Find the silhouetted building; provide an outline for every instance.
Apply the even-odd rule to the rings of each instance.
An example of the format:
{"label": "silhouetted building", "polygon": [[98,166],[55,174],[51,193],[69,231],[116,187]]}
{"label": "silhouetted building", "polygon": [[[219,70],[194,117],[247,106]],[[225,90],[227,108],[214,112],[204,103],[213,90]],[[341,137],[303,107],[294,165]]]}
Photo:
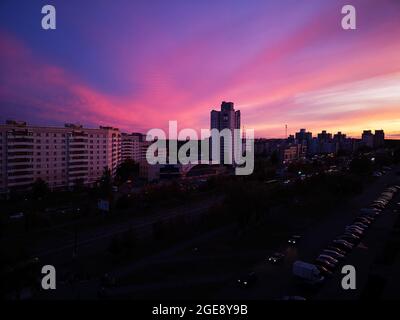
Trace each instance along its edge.
{"label": "silhouetted building", "polygon": [[311,142],[312,138],[312,134],[311,132],[307,132],[306,129],[300,129],[300,131],[296,133],[295,134],[295,138],[298,143],[307,145]]}
{"label": "silhouetted building", "polygon": [[331,133],[327,133],[326,129],[325,131],[324,129],[322,132],[317,135],[319,143],[320,142],[330,142],[332,139],[332,135]]}
{"label": "silhouetted building", "polygon": [[345,142],[346,140],[346,134],[343,134],[343,133],[339,131],[338,133],[334,134],[333,139],[333,141],[338,143],[340,144]]}
{"label": "silhouetted building", "polygon": [[376,148],[380,148],[384,146],[384,141],[385,137],[384,132],[383,130],[375,130],[374,141],[374,147]]}
{"label": "silhouetted building", "polygon": [[372,148],[374,147],[374,136],[371,131],[372,130],[364,130],[362,134],[362,144],[365,146]]}
{"label": "silhouetted building", "polygon": [[[233,102],[227,102],[223,101],[221,105],[221,111],[212,110],[211,113],[210,125],[211,129],[216,129],[220,131],[224,129],[230,129],[233,135],[235,129],[240,129],[240,110],[235,111]],[[233,140],[233,136],[232,137],[232,143],[231,148],[225,143],[224,139],[221,139],[220,144],[220,160],[222,164],[224,157],[227,152],[232,155],[232,160],[234,159],[233,150],[234,145]],[[213,143],[211,140],[211,144]]]}

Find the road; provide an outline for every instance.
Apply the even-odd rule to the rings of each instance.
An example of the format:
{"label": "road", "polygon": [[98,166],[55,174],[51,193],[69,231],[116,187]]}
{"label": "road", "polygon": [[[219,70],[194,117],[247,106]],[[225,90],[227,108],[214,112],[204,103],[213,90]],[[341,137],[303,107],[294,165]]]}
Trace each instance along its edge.
{"label": "road", "polygon": [[[97,227],[87,230],[78,232],[78,237],[76,246],[80,254],[84,254],[88,252],[92,253],[96,250],[104,249],[104,245],[108,245],[110,239],[114,236],[127,231],[131,229],[137,238],[141,238],[145,237],[151,233],[153,224],[158,221],[167,221],[182,215],[194,219],[208,210],[213,205],[221,201],[222,197],[211,197],[206,200],[188,206],[167,210],[163,210],[159,213],[152,215],[141,217],[132,218],[130,221],[126,221],[114,224]],[[75,244],[74,231],[60,233],[58,237],[49,239],[45,239],[31,247],[31,255],[46,259],[50,257],[55,258],[60,263],[62,258],[70,260]]]}

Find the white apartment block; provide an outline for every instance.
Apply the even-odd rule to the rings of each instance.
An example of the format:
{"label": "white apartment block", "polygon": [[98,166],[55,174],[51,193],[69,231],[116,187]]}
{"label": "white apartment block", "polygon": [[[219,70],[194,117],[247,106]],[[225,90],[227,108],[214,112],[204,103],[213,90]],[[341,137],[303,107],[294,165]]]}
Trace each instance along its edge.
{"label": "white apartment block", "polygon": [[127,159],[133,160],[139,162],[139,161],[141,157],[141,134],[129,134],[123,133],[121,137],[122,153],[122,161],[129,160]]}
{"label": "white apartment block", "polygon": [[31,126],[23,122],[7,121],[5,125],[0,125],[0,150],[1,154],[0,165],[0,192],[6,192],[11,189],[27,187],[39,178],[47,182],[52,189],[70,187],[74,185],[79,181],[87,185],[91,185],[97,182],[102,175],[105,167],[109,168],[114,173],[121,160],[121,134],[118,129],[110,127],[101,127],[97,129],[84,128],[78,125],[67,124],[63,127],[51,127]]}
{"label": "white apartment block", "polygon": [[146,153],[147,149],[151,142],[146,141],[145,138],[146,136],[140,133],[131,133],[133,134],[122,133],[121,138],[121,142],[122,156],[121,154],[122,161],[129,159],[133,160],[138,163],[145,162],[146,160]]}

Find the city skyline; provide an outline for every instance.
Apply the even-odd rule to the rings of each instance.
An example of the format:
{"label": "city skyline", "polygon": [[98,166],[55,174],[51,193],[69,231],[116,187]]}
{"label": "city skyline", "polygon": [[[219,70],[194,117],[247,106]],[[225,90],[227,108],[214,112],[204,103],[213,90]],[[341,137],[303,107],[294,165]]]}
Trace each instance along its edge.
{"label": "city skyline", "polygon": [[[117,127],[110,124],[105,125],[95,124],[91,125],[87,125],[80,123],[69,123],[65,122],[59,125],[55,124],[42,124],[40,125],[23,120],[17,119],[8,119],[1,123],[0,122],[0,127],[3,126],[14,125],[18,127],[32,127],[52,129],[74,127],[85,129],[93,130],[97,129],[108,128],[118,130],[122,134],[130,136],[142,135],[145,136],[148,132],[141,132],[133,130],[131,131],[122,129]],[[368,132],[372,132],[381,131],[385,133],[385,140],[398,140],[387,137],[385,129],[371,128],[365,128],[360,131],[357,136],[353,136],[348,134],[340,129],[335,130],[331,131],[324,129],[315,132],[303,127],[298,128],[292,128],[293,132],[288,132],[287,136],[283,134],[283,137],[261,137],[255,136],[254,139],[264,139],[268,140],[279,139],[289,139],[293,137],[298,133],[302,131],[310,133],[312,138],[317,138],[321,133],[325,134],[336,135],[336,134],[343,135],[349,139],[354,139],[358,140],[362,139],[363,133]],[[212,118],[212,114],[216,110],[208,110]],[[185,128],[180,128],[178,123],[177,131]],[[210,128],[202,128],[202,130],[212,129]],[[200,128],[192,128],[196,131]],[[171,140],[170,139],[167,135],[167,139]],[[233,102],[228,102],[229,104]],[[225,101],[222,103],[226,103]]]}
{"label": "city skyline", "polygon": [[17,10],[18,2],[2,1],[0,15],[0,51],[1,83],[0,87],[1,123],[8,119],[22,120],[32,124],[61,126],[66,122],[81,123],[86,126],[111,125],[127,132],[145,132],[151,128],[166,128],[169,120],[177,120],[182,127],[209,128],[209,110],[218,107],[222,100],[233,101],[243,114],[242,121],[246,128],[255,128],[256,137],[284,138],[286,123],[289,135],[304,127],[315,133],[324,130],[334,133],[340,130],[350,136],[359,138],[363,130],[383,129],[388,139],[400,139],[400,70],[399,43],[394,41],[400,33],[399,3],[387,1],[352,1],[357,10],[358,29],[354,31],[344,31],[340,26],[342,0],[331,4],[309,1],[293,9],[294,1],[267,4],[255,1],[250,7],[231,1],[212,3],[157,2],[152,7],[138,3],[124,2],[114,7],[106,2],[96,2],[96,11],[92,2],[79,3],[54,1],[58,22],[57,30],[45,31],[40,28],[41,3],[34,1],[25,4],[27,11]]}

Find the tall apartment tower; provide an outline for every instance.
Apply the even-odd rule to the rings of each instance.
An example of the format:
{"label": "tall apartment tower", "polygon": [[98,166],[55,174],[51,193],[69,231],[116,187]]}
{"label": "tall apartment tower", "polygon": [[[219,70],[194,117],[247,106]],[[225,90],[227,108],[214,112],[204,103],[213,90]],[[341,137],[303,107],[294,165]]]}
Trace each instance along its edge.
{"label": "tall apartment tower", "polygon": [[374,147],[374,136],[371,130],[364,130],[362,134],[362,142],[364,145],[369,147],[372,148]]}
{"label": "tall apartment tower", "polygon": [[[240,110],[235,111],[233,102],[227,102],[223,101],[221,105],[221,111],[212,110],[211,113],[210,125],[211,129],[216,129],[220,131],[224,129],[230,129],[233,134],[234,129],[240,129],[241,122],[240,115]],[[233,159],[233,143],[232,148],[228,148],[230,147],[224,143],[223,139],[221,139],[220,146],[220,160],[222,164],[224,159],[225,153],[230,152]],[[211,140],[211,144],[213,143]]]}
{"label": "tall apartment tower", "polygon": [[375,130],[374,141],[374,147],[376,148],[380,148],[384,146],[385,142],[385,135],[383,130]]}
{"label": "tall apartment tower", "polygon": [[300,129],[300,131],[295,133],[295,138],[297,142],[297,143],[302,144],[308,146],[309,146],[310,143],[312,139],[312,134],[311,132],[307,132],[306,129]]}
{"label": "tall apartment tower", "polygon": [[0,125],[0,192],[6,192],[12,189],[23,189],[30,186],[35,180],[39,178],[47,182],[52,189],[70,187],[79,182],[88,185],[96,183],[102,175],[105,167],[109,168],[114,174],[121,160],[121,135],[118,129],[110,127],[101,127],[97,129],[84,128],[80,125],[68,124],[63,127],[30,126],[25,122],[7,121],[5,125]]}

